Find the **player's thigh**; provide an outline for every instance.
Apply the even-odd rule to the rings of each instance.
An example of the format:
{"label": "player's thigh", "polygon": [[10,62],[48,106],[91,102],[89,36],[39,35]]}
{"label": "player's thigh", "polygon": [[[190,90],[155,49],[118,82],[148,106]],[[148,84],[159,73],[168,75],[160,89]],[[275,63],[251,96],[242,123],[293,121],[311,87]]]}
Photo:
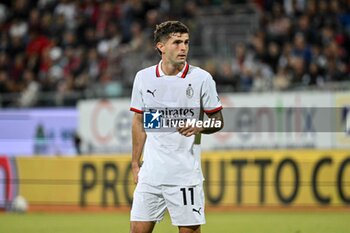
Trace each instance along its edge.
{"label": "player's thigh", "polygon": [[166,208],[166,204],[163,196],[162,191],[160,186],[153,186],[146,184],[138,183],[136,187],[134,192],[132,208],[131,207],[130,221],[137,222],[157,222],[163,219]]}
{"label": "player's thigh", "polygon": [[197,226],[205,223],[204,200],[204,194],[202,184],[194,186],[165,186],[163,193],[166,203],[173,225],[178,226]]}
{"label": "player's thigh", "polygon": [[130,226],[130,233],[150,233],[152,232],[155,225],[155,222],[151,222],[137,221],[131,221]]}

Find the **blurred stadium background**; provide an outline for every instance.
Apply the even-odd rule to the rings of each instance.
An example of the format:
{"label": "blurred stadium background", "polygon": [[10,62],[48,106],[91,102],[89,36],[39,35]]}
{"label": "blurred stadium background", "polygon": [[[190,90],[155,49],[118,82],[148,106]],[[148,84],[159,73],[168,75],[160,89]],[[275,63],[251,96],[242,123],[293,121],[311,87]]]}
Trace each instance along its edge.
{"label": "blurred stadium background", "polygon": [[[349,228],[350,188],[350,2],[346,0],[192,0],[188,1],[156,0],[16,0],[0,2],[0,232],[54,232],[128,232],[128,216],[134,185],[131,181],[130,165],[131,133],[130,93],[134,76],[137,70],[157,63],[159,58],[153,47],[152,38],[155,25],[165,20],[181,20],[191,28],[191,42],[189,62],[208,70],[214,77],[224,107],[238,109],[234,118],[226,111],[225,122],[238,128],[239,132],[225,132],[203,137],[203,171],[206,177],[205,186],[208,220],[202,232],[305,232],[312,233],[347,232]],[[29,206],[29,214],[22,215],[11,214],[14,206],[22,206],[17,196],[23,197]],[[168,216],[155,232],[176,232],[176,228],[170,228]],[[328,130],[320,129],[319,115]]]}

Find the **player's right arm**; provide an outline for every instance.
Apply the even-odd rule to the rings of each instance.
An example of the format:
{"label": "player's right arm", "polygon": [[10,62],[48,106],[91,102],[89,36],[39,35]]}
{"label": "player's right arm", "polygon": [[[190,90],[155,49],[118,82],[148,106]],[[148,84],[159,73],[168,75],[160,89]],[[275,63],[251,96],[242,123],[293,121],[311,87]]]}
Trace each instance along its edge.
{"label": "player's right arm", "polygon": [[134,181],[136,184],[138,181],[138,174],[140,169],[140,165],[141,161],[140,161],[142,153],[146,138],[146,134],[144,129],[143,126],[143,114],[141,113],[137,113],[135,112],[133,117],[132,126],[132,163],[131,161],[132,170]]}

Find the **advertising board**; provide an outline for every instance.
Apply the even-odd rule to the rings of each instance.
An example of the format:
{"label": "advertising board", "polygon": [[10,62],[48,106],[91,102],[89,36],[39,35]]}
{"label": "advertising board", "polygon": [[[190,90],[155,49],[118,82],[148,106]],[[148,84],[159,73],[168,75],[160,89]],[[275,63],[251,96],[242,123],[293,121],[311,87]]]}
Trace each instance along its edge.
{"label": "advertising board", "polygon": [[[204,188],[206,195],[206,205],[216,207],[257,207],[261,208],[278,207],[305,207],[309,208],[318,207],[345,207],[350,206],[350,154],[348,150],[272,150],[260,151],[232,151],[204,153],[202,157],[202,166],[205,179]],[[26,198],[32,208],[39,206],[53,207],[58,206],[70,206],[81,208],[94,206],[119,208],[125,206],[130,206],[135,185],[133,182],[130,164],[130,155],[120,156],[112,156],[97,155],[72,158],[44,157],[31,157],[15,158],[17,168],[10,177],[18,177],[17,187],[10,190],[18,190],[19,194]],[[11,183],[11,178],[5,180]]]}
{"label": "advertising board", "polygon": [[[319,92],[297,92],[293,93],[234,94],[220,95],[224,107],[223,111],[225,126],[221,132],[210,135],[202,135],[202,148],[206,151],[210,150],[243,149],[274,149],[297,148],[314,148],[318,149],[337,148],[350,148],[350,144],[344,116],[345,112],[350,119],[349,109],[350,103],[349,93]],[[116,100],[92,100],[79,102],[79,130],[85,142],[85,153],[122,153],[131,151],[131,125],[133,113],[129,111],[130,99],[120,99]]]}
{"label": "advertising board", "polygon": [[83,150],[87,153],[114,153],[131,152],[131,124],[133,113],[129,111],[130,99],[119,99],[117,100],[92,100],[79,102],[78,108],[79,110],[79,134],[81,135],[83,143]]}
{"label": "advertising board", "polygon": [[[334,124],[333,94],[316,92],[314,93],[309,93],[297,92],[299,93],[249,94],[222,95],[221,98],[224,108],[223,112],[225,124],[224,132],[220,132],[213,135],[204,135],[202,141],[203,150],[230,149],[254,149],[275,148],[279,149],[288,148],[332,148],[334,145],[333,139],[335,135],[332,128]],[[226,127],[235,130],[225,130]]]}
{"label": "advertising board", "polygon": [[77,110],[72,108],[47,108],[43,109],[22,109],[0,110],[0,152],[9,156],[15,156],[19,155],[23,156],[42,155],[74,155],[76,152],[73,140],[78,125]]}

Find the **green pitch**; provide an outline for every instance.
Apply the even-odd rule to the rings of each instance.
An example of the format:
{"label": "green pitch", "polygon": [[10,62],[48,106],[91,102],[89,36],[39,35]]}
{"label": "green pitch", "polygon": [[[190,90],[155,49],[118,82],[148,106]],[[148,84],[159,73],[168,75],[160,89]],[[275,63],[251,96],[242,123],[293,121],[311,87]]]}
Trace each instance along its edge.
{"label": "green pitch", "polygon": [[[203,226],[202,233],[285,233],[320,233],[343,232],[348,232],[350,228],[350,212],[330,213],[264,213],[207,213],[207,224]],[[129,217],[127,213],[110,213],[106,214],[100,213],[87,213],[47,214],[14,214],[0,213],[0,232],[3,233],[129,233]],[[156,225],[154,233],[177,233],[177,228],[171,225],[169,216],[166,216],[162,222]]]}

